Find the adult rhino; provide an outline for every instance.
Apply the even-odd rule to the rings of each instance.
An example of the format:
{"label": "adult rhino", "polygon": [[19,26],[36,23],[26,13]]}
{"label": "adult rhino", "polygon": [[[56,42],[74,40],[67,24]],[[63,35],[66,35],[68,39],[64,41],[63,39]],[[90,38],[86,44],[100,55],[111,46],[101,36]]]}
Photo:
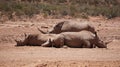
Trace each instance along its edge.
{"label": "adult rhino", "polygon": [[65,32],[58,34],[56,34],[54,38],[48,39],[48,41],[47,41],[40,46],[47,47],[53,46],[56,47],[63,47],[63,45],[65,45],[69,47],[78,48],[84,48],[82,47],[87,48],[94,48],[92,47],[96,46],[100,48],[105,48],[108,46],[104,45],[106,44],[102,42],[104,41],[101,41],[97,35],[92,33],[92,32],[84,30],[83,31],[77,32]]}
{"label": "adult rhino", "polygon": [[23,39],[15,40],[17,44],[15,45],[18,46],[26,46],[24,45],[29,46],[41,46],[41,44],[42,44],[48,40],[50,38],[52,38],[56,35],[54,34],[23,34],[25,35]]}
{"label": "adult rhino", "polygon": [[54,25],[52,29],[47,32],[44,32],[38,28],[39,31],[45,34],[46,33],[51,33],[58,34],[62,32],[78,32],[84,30],[91,31],[92,33],[96,33],[94,26],[90,23],[88,22],[71,22],[67,21],[64,21],[60,22],[58,24]]}

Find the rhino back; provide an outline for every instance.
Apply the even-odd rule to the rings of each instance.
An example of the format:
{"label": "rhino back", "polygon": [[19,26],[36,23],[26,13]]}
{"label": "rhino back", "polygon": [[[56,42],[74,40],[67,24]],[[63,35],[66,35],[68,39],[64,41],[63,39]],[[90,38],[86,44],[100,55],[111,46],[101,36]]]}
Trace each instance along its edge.
{"label": "rhino back", "polygon": [[29,35],[28,35],[27,39],[26,37],[27,43],[28,45],[37,46],[39,46],[48,40],[48,39],[53,37],[55,35],[49,34],[31,34]]}
{"label": "rhino back", "polygon": [[96,37],[94,33],[93,35],[93,33],[89,31],[83,30],[84,31],[76,32],[64,32],[60,34],[64,35],[64,37],[68,39],[73,39],[71,40],[76,39],[94,39]]}
{"label": "rhino back", "polygon": [[81,47],[85,40],[94,40],[95,36],[94,34],[88,31],[83,31],[79,32],[65,32],[61,34],[64,35],[65,42],[65,46],[66,45],[70,47]]}
{"label": "rhino back", "polygon": [[64,23],[61,29],[61,32],[77,32],[83,30],[87,30],[93,32],[94,31],[94,27],[92,26],[93,25],[87,22],[67,22],[65,23]]}

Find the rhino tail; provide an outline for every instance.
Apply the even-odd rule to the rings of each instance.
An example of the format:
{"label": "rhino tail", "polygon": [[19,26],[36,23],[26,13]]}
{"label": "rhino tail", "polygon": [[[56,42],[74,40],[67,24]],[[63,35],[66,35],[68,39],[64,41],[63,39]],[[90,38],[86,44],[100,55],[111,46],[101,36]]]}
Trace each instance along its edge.
{"label": "rhino tail", "polygon": [[42,29],[37,28],[41,33],[46,34],[48,33],[41,30]]}

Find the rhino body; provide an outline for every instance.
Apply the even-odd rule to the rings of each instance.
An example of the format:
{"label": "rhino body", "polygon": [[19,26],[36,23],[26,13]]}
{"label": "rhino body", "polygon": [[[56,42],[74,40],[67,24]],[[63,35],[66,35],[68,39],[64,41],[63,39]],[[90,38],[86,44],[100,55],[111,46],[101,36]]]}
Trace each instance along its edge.
{"label": "rhino body", "polygon": [[15,40],[17,44],[15,45],[18,46],[26,46],[24,45],[29,46],[41,46],[41,44],[42,44],[48,40],[50,38],[54,37],[56,35],[52,34],[25,34],[25,35],[24,39],[16,40]]}
{"label": "rhino body", "polygon": [[58,34],[56,34],[54,38],[48,39],[48,41],[47,41],[43,44],[41,45],[44,47],[50,46],[59,47],[63,47],[65,45],[69,47],[78,48],[93,48],[94,45],[100,48],[106,48],[106,45],[100,40],[98,36],[97,36],[91,32],[90,31],[82,30],[84,31],[76,32],[65,32]]}
{"label": "rhino body", "polygon": [[91,31],[92,33],[96,33],[94,26],[90,23],[88,22],[74,22],[65,21],[61,22],[53,26],[53,28],[48,31],[48,33],[52,33],[57,34],[64,32],[78,32],[84,30]]}

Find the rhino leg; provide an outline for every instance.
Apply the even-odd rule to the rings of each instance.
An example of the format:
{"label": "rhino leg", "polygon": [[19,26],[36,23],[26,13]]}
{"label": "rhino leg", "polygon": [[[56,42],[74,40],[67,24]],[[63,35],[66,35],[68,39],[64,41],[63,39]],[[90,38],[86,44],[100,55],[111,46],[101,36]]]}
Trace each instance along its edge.
{"label": "rhino leg", "polygon": [[42,47],[51,47],[52,46],[50,41],[52,40],[48,39],[45,43],[41,44]]}
{"label": "rhino leg", "polygon": [[82,47],[85,48],[90,48],[91,46],[91,45],[90,41],[84,41],[84,43]]}

